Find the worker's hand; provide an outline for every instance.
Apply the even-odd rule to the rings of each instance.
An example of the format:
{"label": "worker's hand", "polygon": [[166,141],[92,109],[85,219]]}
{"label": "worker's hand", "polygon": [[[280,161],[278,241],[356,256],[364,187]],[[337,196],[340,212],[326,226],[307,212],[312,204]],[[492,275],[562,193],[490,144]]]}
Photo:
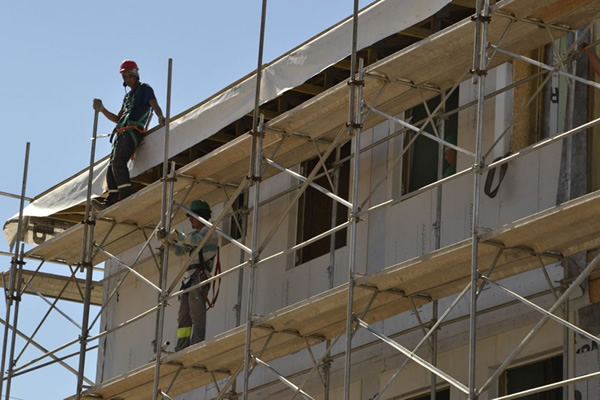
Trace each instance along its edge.
{"label": "worker's hand", "polygon": [[583,42],[579,48],[578,50],[579,52],[587,55],[591,52],[593,52],[593,48],[589,47],[588,48],[589,44],[588,42]]}
{"label": "worker's hand", "polygon": [[159,116],[158,118],[158,122],[159,126],[164,126],[166,121],[165,117],[163,116]]}
{"label": "worker's hand", "polygon": [[167,239],[171,244],[176,243],[176,242],[179,237],[179,233],[176,229],[172,229],[167,236]]}
{"label": "worker's hand", "polygon": [[166,240],[167,234],[165,230],[161,228],[161,229],[158,230],[156,234],[158,240],[159,240],[164,243]]}
{"label": "worker's hand", "polygon": [[168,243],[171,244],[177,243],[176,242],[179,234],[177,230],[175,229],[168,233],[163,229],[161,229],[157,231],[157,239],[161,241],[164,244]]}
{"label": "worker's hand", "polygon": [[100,112],[104,110],[104,107],[101,99],[93,99],[93,109],[96,111]]}

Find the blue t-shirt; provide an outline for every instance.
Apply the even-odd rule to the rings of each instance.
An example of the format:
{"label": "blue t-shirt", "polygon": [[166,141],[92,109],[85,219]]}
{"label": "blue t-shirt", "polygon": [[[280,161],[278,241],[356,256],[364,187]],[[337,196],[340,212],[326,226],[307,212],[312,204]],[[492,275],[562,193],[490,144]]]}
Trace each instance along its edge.
{"label": "blue t-shirt", "polygon": [[149,104],[150,100],[156,99],[153,89],[147,83],[141,83],[140,85],[126,94],[124,98],[122,108],[123,112],[119,120],[115,129],[130,125],[135,125],[143,129],[149,117],[151,108]]}

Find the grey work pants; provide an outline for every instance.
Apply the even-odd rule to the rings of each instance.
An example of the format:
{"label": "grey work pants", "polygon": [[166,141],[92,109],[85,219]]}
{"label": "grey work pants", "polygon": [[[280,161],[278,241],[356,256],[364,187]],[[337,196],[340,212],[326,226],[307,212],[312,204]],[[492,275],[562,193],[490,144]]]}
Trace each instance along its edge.
{"label": "grey work pants", "polygon": [[[208,293],[208,285],[199,288],[194,289],[181,295],[177,321],[178,325],[177,334],[177,343],[174,351],[178,351],[188,346],[205,340],[206,324],[206,309],[205,298]],[[204,273],[198,271],[192,278],[188,286],[192,286],[201,282],[205,277]]]}
{"label": "grey work pants", "polygon": [[131,186],[130,176],[127,164],[135,150],[135,143],[129,132],[124,132],[117,135],[115,138],[107,172],[106,179],[107,186],[110,191],[122,190],[124,188],[130,188]]}

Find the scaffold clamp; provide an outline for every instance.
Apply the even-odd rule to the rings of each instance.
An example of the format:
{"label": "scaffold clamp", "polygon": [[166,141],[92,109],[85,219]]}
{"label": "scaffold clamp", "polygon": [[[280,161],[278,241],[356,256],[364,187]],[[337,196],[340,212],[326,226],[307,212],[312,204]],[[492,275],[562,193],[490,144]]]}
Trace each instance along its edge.
{"label": "scaffold clamp", "polygon": [[483,15],[479,14],[481,15],[475,15],[471,16],[471,20],[474,22],[480,21],[486,23],[490,23],[492,19],[491,15]]}

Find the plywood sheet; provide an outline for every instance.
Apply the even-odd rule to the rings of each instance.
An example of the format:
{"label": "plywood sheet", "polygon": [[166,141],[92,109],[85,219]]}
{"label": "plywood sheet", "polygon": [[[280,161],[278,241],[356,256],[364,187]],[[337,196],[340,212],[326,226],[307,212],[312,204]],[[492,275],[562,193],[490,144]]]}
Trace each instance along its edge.
{"label": "plywood sheet", "polygon": [[[45,297],[55,299],[55,298],[82,303],[85,289],[85,280],[65,276],[27,270],[23,270],[21,288],[25,288],[24,293],[36,295],[39,293]],[[97,282],[92,282],[91,305],[101,305],[103,296],[102,285]],[[0,280],[0,287],[4,287],[4,281],[8,282],[10,270],[2,273]]]}

